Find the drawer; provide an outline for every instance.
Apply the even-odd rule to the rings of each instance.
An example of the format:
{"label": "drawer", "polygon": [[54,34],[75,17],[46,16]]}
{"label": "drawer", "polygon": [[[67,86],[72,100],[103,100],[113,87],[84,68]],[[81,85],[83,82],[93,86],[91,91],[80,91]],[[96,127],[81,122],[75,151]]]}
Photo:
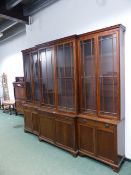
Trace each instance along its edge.
{"label": "drawer", "polygon": [[97,128],[98,128],[109,131],[114,131],[116,127],[116,126],[108,123],[102,122],[97,122]]}
{"label": "drawer", "polygon": [[57,120],[61,121],[65,121],[74,122],[74,118],[67,116],[65,116],[57,114],[55,118]]}
{"label": "drawer", "polygon": [[95,121],[83,118],[78,118],[77,122],[78,120],[78,123],[86,124],[89,125],[96,126],[96,122]]}

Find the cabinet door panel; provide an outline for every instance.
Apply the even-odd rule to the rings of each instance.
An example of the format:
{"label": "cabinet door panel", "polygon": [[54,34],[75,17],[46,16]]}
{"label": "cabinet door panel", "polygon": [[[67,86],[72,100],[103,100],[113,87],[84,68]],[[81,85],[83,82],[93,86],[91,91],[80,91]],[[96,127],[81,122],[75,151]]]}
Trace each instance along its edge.
{"label": "cabinet door panel", "polygon": [[85,153],[86,154],[93,154],[94,156],[95,152],[95,126],[92,126],[88,124],[86,124],[82,122],[78,122],[78,138],[79,146],[79,150]]}
{"label": "cabinet door panel", "polygon": [[114,129],[109,128],[109,129],[105,127],[106,128],[102,127],[98,127],[96,131],[96,150],[97,156],[110,162],[114,162],[116,159],[116,154],[115,149],[116,151],[115,146],[116,146],[115,141],[116,143],[115,137],[115,133]]}
{"label": "cabinet door panel", "polygon": [[54,142],[54,134],[55,130],[54,125],[55,127],[54,122],[54,117],[52,116],[48,116],[48,113],[46,117],[46,114],[44,114],[40,116],[40,136],[41,138],[51,142]]}
{"label": "cabinet door panel", "polygon": [[38,135],[39,133],[39,118],[38,113],[32,112],[32,116],[33,128],[33,133]]}
{"label": "cabinet door panel", "polygon": [[32,132],[33,125],[32,124],[32,115],[30,110],[24,110],[24,117],[25,125],[25,129],[27,129],[27,130]]}
{"label": "cabinet door panel", "polygon": [[66,120],[62,119],[58,119],[58,117],[55,121],[55,140],[56,144],[65,146],[66,147],[73,149],[75,148],[75,125],[72,120],[71,122],[70,118],[68,121],[68,117]]}

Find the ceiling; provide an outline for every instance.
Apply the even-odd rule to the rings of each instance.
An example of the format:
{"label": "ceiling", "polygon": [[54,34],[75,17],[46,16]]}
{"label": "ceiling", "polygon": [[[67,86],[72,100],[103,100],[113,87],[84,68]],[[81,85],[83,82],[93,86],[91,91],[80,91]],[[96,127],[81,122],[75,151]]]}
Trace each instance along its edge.
{"label": "ceiling", "polygon": [[44,8],[59,0],[0,0],[0,43],[12,37],[20,34],[25,31],[25,27],[27,23],[27,26],[30,22],[30,16],[36,13],[40,10]]}

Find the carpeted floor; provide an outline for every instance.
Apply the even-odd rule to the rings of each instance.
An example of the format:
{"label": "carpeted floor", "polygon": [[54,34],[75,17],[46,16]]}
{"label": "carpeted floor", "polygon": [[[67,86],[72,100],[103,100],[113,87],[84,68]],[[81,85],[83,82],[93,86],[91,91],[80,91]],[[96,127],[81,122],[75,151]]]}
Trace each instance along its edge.
{"label": "carpeted floor", "polygon": [[[33,135],[28,133],[24,133],[23,122],[23,117],[21,116],[9,115],[4,113],[0,110],[0,175],[115,175],[118,173],[113,172],[111,168],[99,162],[92,159],[88,158],[79,157],[75,158],[68,153],[62,150],[44,142],[39,142],[38,138]],[[118,174],[123,175],[131,175],[131,162],[125,162],[122,167]]]}

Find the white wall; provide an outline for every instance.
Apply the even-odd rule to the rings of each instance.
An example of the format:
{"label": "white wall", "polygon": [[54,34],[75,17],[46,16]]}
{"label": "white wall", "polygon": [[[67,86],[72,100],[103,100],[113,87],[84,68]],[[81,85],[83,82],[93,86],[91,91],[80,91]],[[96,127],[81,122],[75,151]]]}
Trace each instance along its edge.
{"label": "white wall", "polygon": [[8,74],[9,83],[10,91],[10,95],[13,99],[12,82],[15,76],[23,76],[22,61],[22,56],[20,52],[23,49],[34,46],[34,45],[73,34],[78,34],[89,31],[121,23],[127,28],[126,32],[125,41],[125,74],[126,72],[125,78],[126,100],[125,104],[126,128],[126,157],[131,159],[131,118],[130,101],[131,97],[130,93],[131,87],[131,82],[130,78],[131,72],[131,54],[130,50],[131,30],[131,0],[61,0],[56,3],[45,9],[33,16],[33,22],[31,26],[27,26],[26,30],[26,34],[24,34],[10,41],[0,45],[0,72],[4,72]]}

